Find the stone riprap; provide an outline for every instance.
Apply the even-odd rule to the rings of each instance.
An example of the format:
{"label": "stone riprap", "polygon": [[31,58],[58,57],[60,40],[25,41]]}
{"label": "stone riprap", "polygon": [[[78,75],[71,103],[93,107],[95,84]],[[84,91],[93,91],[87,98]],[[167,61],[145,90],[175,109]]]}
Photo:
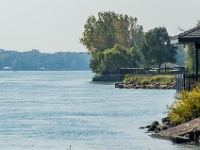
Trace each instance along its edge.
{"label": "stone riprap", "polygon": [[154,132],[151,136],[151,137],[156,138],[167,139],[171,140],[175,143],[187,143],[191,142],[200,143],[200,118],[197,118],[190,121],[174,126],[170,125],[168,121],[163,122],[163,124],[158,124],[155,120],[152,124],[148,126],[146,126],[146,129],[147,127],[149,132]]}
{"label": "stone riprap", "polygon": [[134,89],[176,89],[176,84],[174,83],[162,85],[160,84],[148,84],[144,85],[138,84],[130,83],[116,82],[115,84],[115,88],[119,88]]}

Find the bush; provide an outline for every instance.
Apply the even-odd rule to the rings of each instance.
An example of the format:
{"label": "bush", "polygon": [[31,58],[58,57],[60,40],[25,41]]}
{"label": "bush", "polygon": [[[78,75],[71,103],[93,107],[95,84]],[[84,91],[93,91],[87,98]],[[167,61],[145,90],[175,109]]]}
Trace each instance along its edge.
{"label": "bush", "polygon": [[135,81],[134,77],[130,74],[126,74],[123,81],[125,83],[129,82],[133,83]]}
{"label": "bush", "polygon": [[167,108],[168,110],[167,114],[171,122],[175,124],[180,124],[180,123],[188,121],[192,119],[200,117],[200,84],[198,83],[197,82],[195,86],[190,92],[183,90],[181,94],[182,95],[180,99],[176,99],[171,106]]}
{"label": "bush", "polygon": [[149,84],[149,81],[145,79],[144,78],[141,82],[142,85],[146,85]]}

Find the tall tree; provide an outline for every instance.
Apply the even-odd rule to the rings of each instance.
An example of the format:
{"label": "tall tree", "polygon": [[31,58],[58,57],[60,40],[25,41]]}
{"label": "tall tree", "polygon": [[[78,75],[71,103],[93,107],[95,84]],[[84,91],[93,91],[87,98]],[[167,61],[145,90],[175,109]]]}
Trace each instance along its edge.
{"label": "tall tree", "polygon": [[[117,14],[113,12],[99,12],[97,19],[93,16],[89,16],[85,25],[84,26],[85,29],[82,35],[82,38],[80,38],[80,42],[87,48],[88,52],[92,54],[92,58],[90,63],[90,67],[92,71],[98,73],[106,71],[110,71],[118,68],[117,66],[126,67],[121,65],[123,64],[118,65],[118,62],[114,59],[119,57],[119,60],[127,59],[128,57],[131,59],[131,63],[128,59],[129,65],[133,62],[133,58],[130,58],[131,54],[133,57],[133,54],[127,53],[132,46],[132,52],[139,52],[135,50],[141,46],[144,35],[142,26],[137,25],[137,18],[130,17],[127,15]],[[122,46],[123,51],[119,50]],[[111,64],[116,65],[117,67],[112,66]],[[115,45],[119,45],[117,49]],[[103,55],[104,59],[100,59]],[[124,53],[129,56],[125,56]],[[134,54],[135,57],[138,54]],[[114,63],[110,61],[116,62]]]}
{"label": "tall tree", "polygon": [[89,52],[93,53],[97,53],[99,51],[103,51],[107,49],[107,48],[111,48],[115,45],[118,44],[125,47],[129,48],[134,44],[132,44],[134,40],[130,39],[132,38],[136,38],[137,37],[133,34],[138,34],[137,30],[143,31],[141,27],[140,29],[136,24],[137,24],[137,18],[130,17],[126,15],[118,14],[117,14],[113,12],[100,12],[99,11],[98,16],[97,20],[94,16],[89,16],[85,25],[84,26],[84,31],[82,35],[82,38],[80,38],[80,42],[87,48]]}
{"label": "tall tree", "polygon": [[161,64],[165,62],[165,61],[167,62],[176,63],[175,54],[177,54],[176,49],[176,47],[170,44],[170,38],[165,27],[158,27],[160,28],[155,28],[151,30],[150,30],[145,34],[144,41],[141,47],[141,51],[144,57],[144,61],[149,65],[158,65],[159,69],[161,65]]}

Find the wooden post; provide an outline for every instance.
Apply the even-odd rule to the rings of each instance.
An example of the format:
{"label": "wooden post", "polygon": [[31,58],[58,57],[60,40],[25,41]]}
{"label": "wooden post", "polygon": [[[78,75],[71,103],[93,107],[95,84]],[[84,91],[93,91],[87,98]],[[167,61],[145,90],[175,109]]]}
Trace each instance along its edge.
{"label": "wooden post", "polygon": [[198,50],[200,47],[200,43],[195,43],[196,53],[196,82],[198,79]]}

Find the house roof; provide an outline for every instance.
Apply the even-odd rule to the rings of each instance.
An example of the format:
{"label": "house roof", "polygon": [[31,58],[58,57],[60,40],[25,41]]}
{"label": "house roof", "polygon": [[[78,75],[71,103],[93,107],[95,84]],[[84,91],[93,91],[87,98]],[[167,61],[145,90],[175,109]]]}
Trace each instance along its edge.
{"label": "house roof", "polygon": [[174,44],[189,44],[200,43],[200,26],[198,26],[182,33],[171,38],[171,43]]}

